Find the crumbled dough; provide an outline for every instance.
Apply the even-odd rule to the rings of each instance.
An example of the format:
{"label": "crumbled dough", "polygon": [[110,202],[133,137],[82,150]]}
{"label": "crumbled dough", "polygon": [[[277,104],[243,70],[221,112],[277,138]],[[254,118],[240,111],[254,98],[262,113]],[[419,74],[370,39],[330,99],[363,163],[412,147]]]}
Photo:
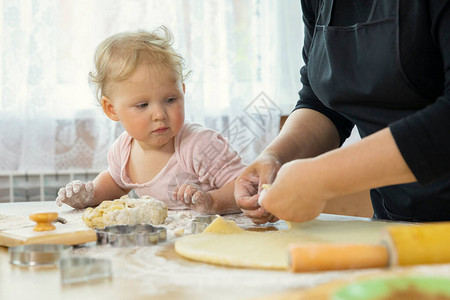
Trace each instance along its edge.
{"label": "crumbled dough", "polygon": [[180,236],[184,235],[184,228],[177,228],[174,232],[175,237],[182,237]]}
{"label": "crumbled dough", "polygon": [[243,229],[237,225],[234,221],[230,220],[226,220],[223,218],[219,216],[217,216],[217,217],[211,224],[207,226],[203,232],[206,233],[210,232],[211,233],[225,234],[240,233],[244,231],[244,229]]}
{"label": "crumbled dough", "polygon": [[269,184],[262,184],[261,187],[266,190],[267,190],[273,185]]}
{"label": "crumbled dough", "polygon": [[135,200],[126,196],[122,196],[121,198],[111,201],[103,201],[97,208],[87,208],[82,215],[82,219],[87,226],[93,228],[104,228],[105,226],[122,224],[131,225],[142,223],[150,223],[154,225],[158,225],[163,223],[166,220],[168,208],[165,203],[149,196],[144,196]]}

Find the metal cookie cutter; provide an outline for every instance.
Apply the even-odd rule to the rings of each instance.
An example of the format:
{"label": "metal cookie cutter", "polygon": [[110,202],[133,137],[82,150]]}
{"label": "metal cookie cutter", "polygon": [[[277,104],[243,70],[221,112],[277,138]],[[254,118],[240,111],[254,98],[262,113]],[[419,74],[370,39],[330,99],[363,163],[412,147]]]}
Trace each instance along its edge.
{"label": "metal cookie cutter", "polygon": [[191,223],[191,232],[194,234],[203,232],[207,226],[213,222],[217,217],[216,215],[208,215],[206,216],[198,216],[193,219]]}
{"label": "metal cookie cutter", "polygon": [[97,244],[110,244],[111,246],[120,247],[147,246],[158,244],[160,242],[166,241],[167,237],[167,232],[166,228],[154,226],[150,224],[139,224],[135,225],[118,225],[108,226],[103,229],[96,229],[97,237]]}
{"label": "metal cookie cutter", "polygon": [[86,257],[71,256],[61,259],[59,263],[60,270],[61,284],[68,284],[89,281],[96,279],[104,278],[108,278],[112,277],[112,271],[111,264],[110,260],[106,259],[102,259]]}
{"label": "metal cookie cutter", "polygon": [[71,251],[72,247],[68,245],[56,244],[28,244],[9,248],[10,259],[10,263],[14,265],[31,267],[32,266],[43,266],[50,267],[55,266],[58,261],[64,257],[68,256],[69,252]]}

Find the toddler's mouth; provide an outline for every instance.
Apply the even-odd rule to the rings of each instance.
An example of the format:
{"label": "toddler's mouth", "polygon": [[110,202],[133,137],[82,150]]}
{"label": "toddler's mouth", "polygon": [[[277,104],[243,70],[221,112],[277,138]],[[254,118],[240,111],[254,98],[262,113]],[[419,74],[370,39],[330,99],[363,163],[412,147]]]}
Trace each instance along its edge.
{"label": "toddler's mouth", "polygon": [[166,127],[160,127],[152,131],[154,133],[163,133],[165,132],[170,128]]}

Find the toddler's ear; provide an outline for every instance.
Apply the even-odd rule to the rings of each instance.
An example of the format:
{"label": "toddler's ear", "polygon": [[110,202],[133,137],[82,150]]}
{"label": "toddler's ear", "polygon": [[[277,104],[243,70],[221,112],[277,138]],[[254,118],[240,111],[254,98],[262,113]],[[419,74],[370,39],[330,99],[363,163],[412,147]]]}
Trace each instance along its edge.
{"label": "toddler's ear", "polygon": [[183,93],[185,93],[185,83],[182,84],[183,88]]}
{"label": "toddler's ear", "polygon": [[109,118],[114,121],[119,121],[119,119],[114,109],[114,107],[111,101],[108,97],[104,96],[103,96],[101,100],[101,105],[104,112],[108,117]]}

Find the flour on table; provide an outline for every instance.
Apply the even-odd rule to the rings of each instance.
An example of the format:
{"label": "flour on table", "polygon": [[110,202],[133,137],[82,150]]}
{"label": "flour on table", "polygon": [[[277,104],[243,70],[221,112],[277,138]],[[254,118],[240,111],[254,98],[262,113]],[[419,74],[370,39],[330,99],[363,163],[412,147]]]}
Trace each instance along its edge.
{"label": "flour on table", "polygon": [[0,231],[23,227],[25,226],[29,226],[35,224],[35,223],[28,218],[20,216],[10,215],[0,215]]}

